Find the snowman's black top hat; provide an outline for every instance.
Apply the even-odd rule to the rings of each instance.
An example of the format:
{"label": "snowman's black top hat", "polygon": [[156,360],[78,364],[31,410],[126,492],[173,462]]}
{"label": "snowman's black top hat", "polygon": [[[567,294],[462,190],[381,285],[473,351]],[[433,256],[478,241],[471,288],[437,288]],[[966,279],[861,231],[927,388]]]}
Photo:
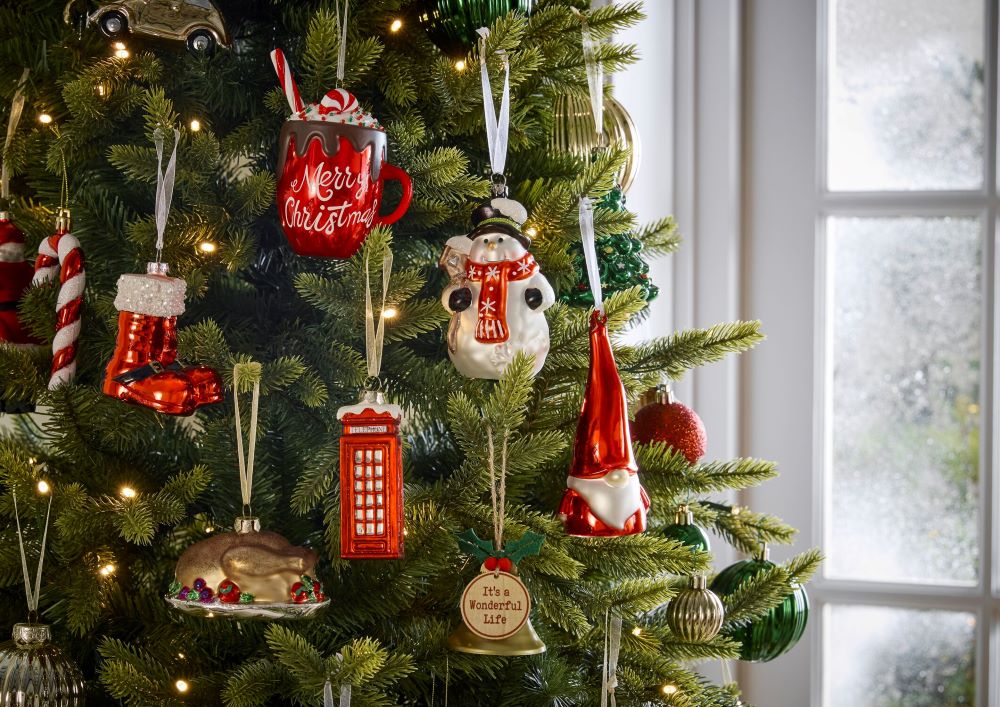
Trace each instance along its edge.
{"label": "snowman's black top hat", "polygon": [[484,233],[497,232],[503,232],[518,240],[526,249],[530,248],[531,242],[530,238],[522,233],[521,224],[490,203],[484,203],[475,210],[472,215],[473,230],[468,234],[468,238],[473,239]]}

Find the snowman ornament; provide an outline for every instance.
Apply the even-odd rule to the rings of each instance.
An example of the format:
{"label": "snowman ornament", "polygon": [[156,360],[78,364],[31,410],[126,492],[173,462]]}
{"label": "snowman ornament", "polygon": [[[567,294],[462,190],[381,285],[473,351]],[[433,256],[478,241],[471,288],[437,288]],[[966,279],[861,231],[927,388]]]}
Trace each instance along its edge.
{"label": "snowman ornament", "polygon": [[554,291],[528,250],[531,240],[521,232],[521,227],[528,216],[524,207],[516,201],[505,198],[494,198],[473,213],[473,231],[467,235],[468,249],[459,247],[451,239],[442,262],[451,277],[451,283],[442,294],[441,303],[453,315],[448,338],[449,356],[458,371],[468,378],[499,379],[517,351],[535,356],[532,375],[537,374],[544,364],[549,348],[549,332],[544,313],[555,301]]}

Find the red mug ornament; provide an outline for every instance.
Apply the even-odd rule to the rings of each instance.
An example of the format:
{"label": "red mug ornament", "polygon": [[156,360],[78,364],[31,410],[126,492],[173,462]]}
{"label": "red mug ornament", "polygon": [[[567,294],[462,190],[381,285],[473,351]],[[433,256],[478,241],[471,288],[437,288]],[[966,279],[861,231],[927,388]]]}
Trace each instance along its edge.
{"label": "red mug ornament", "polygon": [[[347,258],[356,253],[373,227],[395,223],[407,211],[412,195],[412,183],[406,172],[386,161],[386,134],[379,128],[322,120],[300,120],[293,117],[283,126],[279,140],[278,168],[280,175],[277,190],[280,222],[292,248],[299,255],[339,258]],[[385,181],[398,180],[403,186],[402,198],[393,212],[384,216],[379,214]]]}

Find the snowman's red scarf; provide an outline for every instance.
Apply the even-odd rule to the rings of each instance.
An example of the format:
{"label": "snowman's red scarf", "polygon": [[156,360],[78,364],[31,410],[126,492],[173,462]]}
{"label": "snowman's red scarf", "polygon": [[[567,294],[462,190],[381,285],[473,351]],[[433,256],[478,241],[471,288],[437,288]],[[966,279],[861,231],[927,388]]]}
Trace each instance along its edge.
{"label": "snowman's red scarf", "polygon": [[503,343],[509,339],[509,330],[506,317],[507,289],[507,282],[528,279],[539,269],[531,253],[526,253],[522,258],[513,261],[487,262],[467,261],[466,276],[469,281],[482,282],[479,295],[478,308],[478,322],[475,337],[480,343]]}

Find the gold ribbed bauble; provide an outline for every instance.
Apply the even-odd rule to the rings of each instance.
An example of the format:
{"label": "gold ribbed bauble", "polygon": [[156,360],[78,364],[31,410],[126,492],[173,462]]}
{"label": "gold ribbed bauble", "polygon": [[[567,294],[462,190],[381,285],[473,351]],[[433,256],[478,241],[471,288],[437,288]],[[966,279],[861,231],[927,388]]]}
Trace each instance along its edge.
{"label": "gold ribbed bauble", "polygon": [[603,139],[599,139],[595,131],[593,114],[589,98],[582,95],[559,95],[555,100],[553,130],[550,143],[553,150],[589,158],[595,148],[602,148],[618,142],[630,149],[630,155],[618,176],[619,183],[623,191],[627,192],[637,174],[641,160],[641,139],[632,118],[621,104],[612,97],[606,96],[604,102]]}
{"label": "gold ribbed bauble", "polygon": [[690,581],[690,587],[683,590],[669,602],[666,612],[666,620],[673,633],[684,642],[701,643],[709,641],[720,632],[724,620],[725,612],[724,607],[719,597],[707,587],[707,582],[705,576],[693,576]]}

